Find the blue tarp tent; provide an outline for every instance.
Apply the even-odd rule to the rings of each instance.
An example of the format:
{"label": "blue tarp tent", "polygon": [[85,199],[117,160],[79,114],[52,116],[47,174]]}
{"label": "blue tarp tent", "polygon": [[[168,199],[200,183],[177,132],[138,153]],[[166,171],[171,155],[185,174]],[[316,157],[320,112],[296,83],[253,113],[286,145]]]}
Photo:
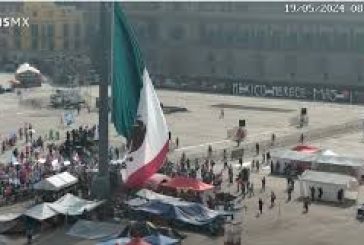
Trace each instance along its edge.
{"label": "blue tarp tent", "polygon": [[209,209],[206,207],[200,204],[192,202],[179,201],[163,200],[153,200],[143,205],[132,208],[135,210],[144,212],[148,214],[158,215],[165,219],[176,220],[189,224],[198,226],[208,224],[214,221],[219,217],[226,215],[226,213]]}
{"label": "blue tarp tent", "polygon": [[[166,236],[160,235],[155,235],[151,236],[143,237],[143,240],[153,245],[175,245],[179,243],[179,241],[175,239],[170,238]],[[105,242],[97,243],[97,245],[113,245],[117,244],[120,245],[124,245],[128,243],[132,239],[128,238],[121,238],[117,239],[113,239]]]}

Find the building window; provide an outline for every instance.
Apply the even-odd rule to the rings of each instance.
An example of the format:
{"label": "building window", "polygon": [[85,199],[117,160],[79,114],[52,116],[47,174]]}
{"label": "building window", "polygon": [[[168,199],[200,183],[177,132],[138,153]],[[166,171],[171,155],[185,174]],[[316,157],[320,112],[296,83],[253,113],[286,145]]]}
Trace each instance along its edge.
{"label": "building window", "polygon": [[19,27],[15,27],[14,30],[15,47],[18,49],[22,48],[21,47],[21,32]]}
{"label": "building window", "polygon": [[249,5],[247,3],[239,2],[235,2],[234,6],[234,10],[241,12],[247,12],[249,9]]}
{"label": "building window", "polygon": [[69,49],[69,39],[68,38],[64,38],[63,43],[63,47],[65,50]]}
{"label": "building window", "polygon": [[75,41],[75,49],[79,49],[80,47],[80,41],[81,40],[77,39]]}
{"label": "building window", "polygon": [[38,48],[38,36],[39,34],[38,29],[38,25],[36,24],[31,24],[31,46],[32,50],[37,50]]}
{"label": "building window", "polygon": [[148,25],[148,36],[149,36],[151,40],[158,40],[159,38],[159,27],[157,23],[153,21],[151,21]]}
{"label": "building window", "polygon": [[46,25],[44,24],[42,24],[41,29],[41,48],[42,50],[46,49]]}
{"label": "building window", "polygon": [[188,3],[182,2],[175,2],[173,3],[172,4],[172,10],[175,11],[183,11],[185,7],[185,5]]}
{"label": "building window", "polygon": [[49,50],[54,50],[54,36],[55,38],[54,31],[54,25],[52,24],[48,24],[47,28],[47,32],[48,46]]}
{"label": "building window", "polygon": [[69,24],[68,23],[64,23],[63,26],[63,34],[64,36],[68,36],[69,34]]}
{"label": "building window", "polygon": [[177,26],[172,27],[170,31],[170,37],[175,40],[178,41],[182,39],[183,39],[184,35],[185,35],[185,31],[183,27],[179,25],[175,25]]}
{"label": "building window", "polygon": [[216,69],[215,65],[213,65],[210,67],[210,71],[211,75],[216,75]]}
{"label": "building window", "polygon": [[74,35],[77,36],[75,37],[80,36],[81,28],[80,29],[80,24],[78,23],[77,22],[74,26]]}
{"label": "building window", "polygon": [[69,49],[69,25],[68,23],[64,23],[63,26],[63,47],[65,50]]}
{"label": "building window", "polygon": [[214,54],[210,52],[207,57],[207,61],[210,62],[215,62],[216,60],[216,58]]}
{"label": "building window", "polygon": [[297,62],[298,64],[297,56],[295,55],[286,55],[284,58],[284,70],[289,74],[296,73],[297,71]]}

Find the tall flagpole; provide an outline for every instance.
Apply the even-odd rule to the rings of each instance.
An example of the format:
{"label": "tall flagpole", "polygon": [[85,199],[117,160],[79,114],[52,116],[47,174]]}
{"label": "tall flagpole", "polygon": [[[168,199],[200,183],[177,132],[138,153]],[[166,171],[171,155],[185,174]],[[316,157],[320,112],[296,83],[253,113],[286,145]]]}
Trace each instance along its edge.
{"label": "tall flagpole", "polygon": [[[92,188],[92,195],[98,199],[110,199],[110,180],[109,176],[108,137],[109,129],[108,131],[109,122],[108,118],[109,114],[109,103],[108,88],[112,81],[112,45],[114,13],[113,3],[102,2],[100,5],[101,15],[101,26],[100,40],[104,40],[101,46],[105,52],[102,58],[108,66],[104,71],[103,78],[99,85],[99,151],[98,174],[94,180]],[[109,43],[107,37],[111,38]],[[108,14],[110,10],[113,14]]]}

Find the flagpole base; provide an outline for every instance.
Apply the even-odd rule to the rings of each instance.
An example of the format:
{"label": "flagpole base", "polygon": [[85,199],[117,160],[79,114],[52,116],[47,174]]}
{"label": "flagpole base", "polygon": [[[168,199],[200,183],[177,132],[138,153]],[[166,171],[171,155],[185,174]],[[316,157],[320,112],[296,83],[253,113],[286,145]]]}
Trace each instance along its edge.
{"label": "flagpole base", "polygon": [[108,200],[111,198],[110,181],[109,175],[103,176],[105,175],[97,175],[94,179],[92,183],[92,187],[91,191],[92,197],[98,200]]}

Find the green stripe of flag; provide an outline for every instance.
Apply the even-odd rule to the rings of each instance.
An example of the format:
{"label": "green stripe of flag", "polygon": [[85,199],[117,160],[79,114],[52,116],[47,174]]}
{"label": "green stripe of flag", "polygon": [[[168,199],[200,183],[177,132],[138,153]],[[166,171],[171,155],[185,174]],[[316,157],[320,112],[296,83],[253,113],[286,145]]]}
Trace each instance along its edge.
{"label": "green stripe of flag", "polygon": [[112,120],[117,132],[127,138],[131,136],[133,125],[136,118],[140,95],[140,91],[143,85],[142,77],[144,68],[144,64],[141,52],[131,26],[129,25],[127,20],[118,3],[114,3],[114,14],[113,57],[113,72],[112,95]]}

